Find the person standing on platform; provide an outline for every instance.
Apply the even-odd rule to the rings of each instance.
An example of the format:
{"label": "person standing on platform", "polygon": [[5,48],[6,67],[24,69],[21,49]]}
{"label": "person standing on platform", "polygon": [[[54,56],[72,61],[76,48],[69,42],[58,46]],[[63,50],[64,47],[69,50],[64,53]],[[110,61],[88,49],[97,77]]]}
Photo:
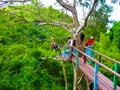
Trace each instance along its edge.
{"label": "person standing on platform", "polygon": [[68,38],[67,44],[68,42],[68,50],[72,51],[71,50],[71,48],[73,44],[73,40],[70,35]]}
{"label": "person standing on platform", "polygon": [[86,46],[88,46],[92,47],[94,44],[94,40],[92,35],[86,42]]}
{"label": "person standing on platform", "polygon": [[[94,55],[93,51],[91,50],[90,50],[91,49],[93,49],[94,45],[94,40],[92,35],[86,42],[85,45],[87,48],[85,50],[85,53],[91,57],[95,56]],[[88,62],[90,64],[92,64],[92,60],[89,59]],[[89,49],[87,49],[89,48],[91,48]]]}
{"label": "person standing on platform", "polygon": [[53,52],[54,51],[56,51],[57,45],[54,40],[54,38],[51,38],[52,40],[51,44]]}
{"label": "person standing on platform", "polygon": [[80,38],[80,42],[83,46],[85,35],[83,32],[84,31],[81,31]]}

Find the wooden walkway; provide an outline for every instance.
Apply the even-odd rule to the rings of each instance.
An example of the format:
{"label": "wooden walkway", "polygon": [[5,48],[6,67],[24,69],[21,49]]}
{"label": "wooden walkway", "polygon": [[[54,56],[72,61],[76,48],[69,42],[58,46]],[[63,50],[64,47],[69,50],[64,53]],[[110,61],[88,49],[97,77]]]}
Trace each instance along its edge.
{"label": "wooden walkway", "polygon": [[[120,79],[120,74],[112,70],[103,64],[101,63],[101,59],[102,56],[110,60],[111,61],[112,61],[117,64],[120,64],[120,62],[117,61],[105,56],[106,55],[99,54],[101,53],[97,54],[101,57],[99,58],[100,60],[95,60],[97,59],[92,58],[83,52],[74,47],[72,48],[77,50],[76,51],[82,55],[81,57],[78,57],[78,63],[79,61],[78,65],[78,69],[81,71],[84,76],[88,78],[90,82],[93,82],[94,83],[95,74],[95,70],[93,69],[95,69],[92,65],[88,64],[88,61],[87,63],[86,58],[92,59],[93,62],[99,65],[99,67],[101,67],[107,70],[112,73],[113,77],[114,75],[119,78],[117,79]],[[103,74],[100,72],[98,72],[97,75],[98,80],[97,81],[98,90],[120,90],[120,86],[117,86],[116,89],[113,89],[113,87],[114,83],[108,78]],[[65,55],[67,54],[63,53],[66,51],[64,49],[64,51],[60,57],[66,59],[66,60],[71,59],[72,63],[76,64],[77,66],[76,62],[77,58],[76,60],[77,56],[75,55],[76,54],[72,52],[70,56],[70,54]],[[86,80],[87,81],[88,83],[88,80]]]}
{"label": "wooden walkway", "polygon": [[[84,60],[82,56],[80,59],[79,57],[79,68],[83,73],[85,75],[93,82],[94,80],[94,69],[90,64],[86,63],[84,65]],[[98,76],[98,89],[101,90],[113,90],[112,85],[113,87],[113,82],[110,80],[105,76],[99,72],[97,76]],[[76,58],[74,57],[72,57],[72,62],[76,63],[75,62]],[[120,90],[120,86],[119,88],[118,85],[116,90]]]}

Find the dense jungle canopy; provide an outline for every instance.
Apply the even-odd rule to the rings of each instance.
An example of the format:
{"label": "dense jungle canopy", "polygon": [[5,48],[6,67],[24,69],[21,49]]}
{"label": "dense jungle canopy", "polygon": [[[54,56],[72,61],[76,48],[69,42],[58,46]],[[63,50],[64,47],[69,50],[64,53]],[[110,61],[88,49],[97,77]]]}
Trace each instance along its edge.
{"label": "dense jungle canopy", "polygon": [[[65,90],[65,86],[64,75],[62,67],[61,61],[57,60],[53,60],[53,56],[54,57],[58,56],[59,52],[54,52],[52,51],[51,42],[51,38],[54,37],[54,39],[58,45],[67,45],[67,37],[73,34],[67,31],[65,27],[71,28],[72,26],[73,20],[71,16],[67,15],[64,11],[62,12],[53,8],[52,6],[46,7],[43,6],[39,3],[34,3],[32,4],[21,4],[17,6],[11,6],[11,5],[4,8],[0,8],[0,89],[3,90]],[[95,50],[100,52],[110,57],[119,61],[120,61],[120,21],[116,22],[111,22],[114,24],[113,25],[108,31],[107,24],[112,21],[108,21],[112,11],[112,7],[105,4],[101,3],[100,7],[96,10],[93,11],[88,20],[87,23],[86,27],[84,29],[85,37],[85,41],[91,36],[93,36],[95,41]],[[67,78],[68,86],[68,90],[72,90],[73,88],[73,72],[72,63],[66,62],[64,62],[66,69]],[[106,62],[106,59],[103,59],[103,63],[110,67],[112,70],[114,67],[113,63]],[[108,76],[113,81],[113,77],[107,72],[102,69],[99,70]],[[83,81],[82,79],[82,84],[83,90],[86,90],[85,83],[84,79]],[[118,80],[118,81],[120,85],[120,80]]]}

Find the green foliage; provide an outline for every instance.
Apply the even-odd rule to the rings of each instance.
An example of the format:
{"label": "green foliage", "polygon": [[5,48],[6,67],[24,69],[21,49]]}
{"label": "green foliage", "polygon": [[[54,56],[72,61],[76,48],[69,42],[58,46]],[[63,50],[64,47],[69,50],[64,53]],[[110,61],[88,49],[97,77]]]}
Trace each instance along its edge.
{"label": "green foliage", "polygon": [[[119,61],[120,59],[120,51],[114,43],[115,43],[114,40],[114,39],[113,37],[111,41],[109,34],[110,36],[111,31],[108,33],[102,34],[101,32],[100,37],[99,43],[98,41],[96,44],[95,49],[107,56],[108,56],[114,59]],[[102,57],[102,63],[107,66],[113,70],[114,70],[114,64],[116,64],[112,62],[107,59]],[[112,74],[106,70],[102,68],[100,68],[100,72],[101,72],[105,75],[110,79],[111,79],[112,82],[113,80],[113,74]],[[118,79],[118,85],[120,85],[119,82],[120,82]]]}
{"label": "green foliage", "polygon": [[[100,50],[101,51],[106,52],[106,50],[108,50],[110,47],[111,42],[110,41],[109,36],[108,36],[104,34],[100,34],[100,44],[99,42],[100,48],[99,46]],[[104,49],[105,51],[103,51]]]}
{"label": "green foliage", "polygon": [[[64,77],[61,64],[59,61],[55,61],[51,59],[59,54],[57,53],[59,52],[52,52],[51,43],[51,37],[53,37],[56,43],[62,45],[66,44],[67,40],[67,36],[71,34],[67,32],[62,28],[57,26],[49,25],[40,26],[39,23],[40,22],[44,21],[48,22],[54,20],[60,21],[61,22],[63,21],[67,23],[72,23],[72,21],[71,17],[62,12],[56,10],[51,6],[47,8],[41,7],[39,7],[38,3],[36,0],[32,0],[34,5],[30,5],[10,6],[3,9],[0,9],[0,18],[1,16],[0,23],[0,56],[0,89],[3,90],[56,90],[56,89],[60,90],[64,90],[65,88]],[[85,29],[86,38],[87,38],[92,35],[93,35],[95,39],[100,41],[96,43],[95,48],[105,54],[118,60],[120,60],[120,55],[118,47],[116,42],[119,42],[119,24],[115,24],[114,28],[112,28],[110,35],[112,36],[112,40],[106,33],[105,35],[106,29],[105,25],[106,27],[108,20],[108,18],[112,9],[107,6],[104,4],[105,5],[101,7],[96,11],[95,11],[89,20],[89,24]],[[73,72],[71,63],[65,63],[66,67],[67,74],[68,86],[69,90],[70,90],[74,87],[72,87],[73,83]],[[113,64],[107,63],[104,58],[103,62],[108,66],[111,66],[113,70]],[[90,6],[89,1],[90,0],[86,0],[89,2],[83,3],[88,7]],[[83,86],[85,86],[85,82],[83,79]],[[106,76],[111,77],[111,73]],[[103,74],[107,72],[103,70]],[[99,40],[99,36],[100,36],[100,40]],[[116,52],[115,54],[114,56],[114,52]],[[102,33],[104,34],[99,34]]]}
{"label": "green foliage", "polygon": [[[49,25],[43,26],[39,26],[38,24],[40,23],[36,22],[29,22],[30,21],[33,20],[39,20],[37,15],[35,13],[41,12],[41,17],[45,17],[39,19],[43,20],[41,19],[55,20],[61,21],[60,17],[64,16],[65,18],[66,16],[66,22],[68,22],[72,21],[72,19],[63,13],[59,12],[58,10],[54,10],[52,7],[46,8],[40,8],[40,10],[37,10],[36,6],[28,5],[22,5],[20,6],[14,6],[16,7],[9,6],[2,10],[5,13],[0,13],[0,18],[1,16],[0,23],[0,52],[0,90],[56,90],[56,89],[60,90],[64,90],[65,88],[64,78],[61,63],[57,61],[52,60],[52,57],[56,57],[58,54],[58,52],[52,52],[51,47],[51,37],[54,37],[57,44],[64,44],[67,42],[62,40],[68,38],[66,37],[70,34],[67,32],[62,28],[54,26]],[[27,7],[31,9],[31,11],[26,11]],[[46,15],[46,11],[48,15],[49,13],[49,19]],[[72,87],[72,85],[70,82],[69,86]],[[24,23],[22,23],[26,21],[27,19],[28,21],[28,22]],[[71,76],[68,77],[71,78]]]}
{"label": "green foliage", "polygon": [[111,30],[110,29],[110,34],[111,38],[113,41],[115,45],[115,47],[116,45],[119,50],[120,50],[120,28],[119,24],[120,26],[120,21],[115,23],[114,24]]}
{"label": "green foliage", "polygon": [[104,33],[107,32],[107,27],[106,27],[108,22],[109,22],[108,18],[110,17],[112,11],[112,7],[105,4],[101,4],[99,8],[98,9],[93,11],[92,16],[91,14],[89,21],[88,19],[88,23],[87,26],[86,26],[84,31],[87,39],[88,38],[90,37],[88,36],[92,36],[90,35],[94,36],[94,38],[97,42],[99,40],[100,34],[100,33]]}

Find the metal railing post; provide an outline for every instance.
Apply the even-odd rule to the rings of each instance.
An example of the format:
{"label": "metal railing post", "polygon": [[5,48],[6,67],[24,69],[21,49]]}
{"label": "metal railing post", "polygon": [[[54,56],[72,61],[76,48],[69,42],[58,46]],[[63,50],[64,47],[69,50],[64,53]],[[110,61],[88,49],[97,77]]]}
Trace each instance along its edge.
{"label": "metal railing post", "polygon": [[78,51],[76,49],[76,65],[78,68],[79,62],[78,58],[79,54]]}
{"label": "metal railing post", "polygon": [[98,90],[98,75],[97,77],[99,65],[96,63],[95,63],[94,76],[94,90]]}
{"label": "metal railing post", "polygon": [[[113,90],[116,90],[117,86],[117,77],[118,76],[114,75],[113,82]],[[116,62],[115,65],[114,71],[117,72],[118,72],[118,64]]]}

